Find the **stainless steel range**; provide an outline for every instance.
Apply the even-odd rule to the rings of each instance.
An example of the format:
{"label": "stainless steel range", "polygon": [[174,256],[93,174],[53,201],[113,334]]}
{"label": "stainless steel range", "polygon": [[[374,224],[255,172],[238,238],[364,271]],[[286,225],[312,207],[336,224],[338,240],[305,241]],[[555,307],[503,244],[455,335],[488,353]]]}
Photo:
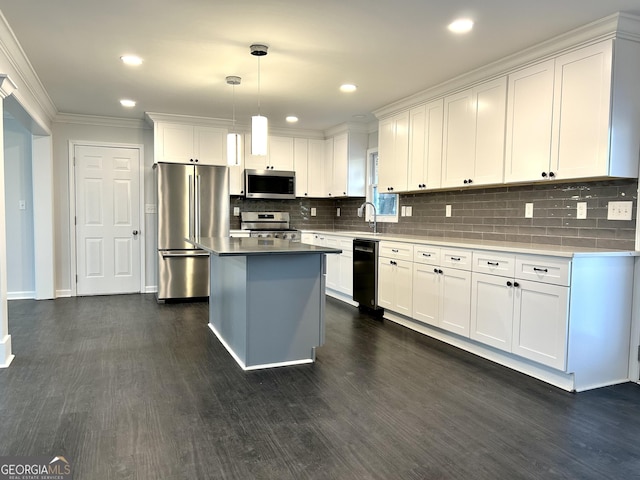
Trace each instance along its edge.
{"label": "stainless steel range", "polygon": [[290,217],[288,212],[241,212],[241,230],[249,230],[251,237],[274,238],[289,240],[295,242],[300,242],[301,238],[300,230],[290,228]]}

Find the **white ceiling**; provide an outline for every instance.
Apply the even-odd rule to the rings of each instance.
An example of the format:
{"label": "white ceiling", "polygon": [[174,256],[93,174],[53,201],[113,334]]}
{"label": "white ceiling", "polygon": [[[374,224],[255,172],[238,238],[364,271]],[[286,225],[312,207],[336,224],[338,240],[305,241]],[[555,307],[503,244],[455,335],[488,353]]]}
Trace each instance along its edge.
{"label": "white ceiling", "polygon": [[[0,0],[0,8],[59,112],[141,119],[146,111],[231,119],[232,113],[232,88],[225,83],[226,75],[242,76],[242,84],[236,88],[236,117],[242,125],[257,111],[257,58],[249,54],[250,43],[269,44],[269,54],[261,60],[261,112],[269,118],[271,126],[288,128],[284,117],[292,113],[301,119],[293,128],[323,130],[365,114],[370,122],[373,110],[529,46],[618,11],[640,15],[640,0],[325,0],[321,1],[301,0]],[[446,25],[459,16],[469,16],[477,22],[472,33],[457,37],[447,31]],[[144,65],[134,68],[123,66],[118,57],[130,52],[144,57]],[[347,82],[360,86],[356,94],[339,93],[338,85]],[[127,97],[139,102],[133,110],[120,107],[119,99]]]}

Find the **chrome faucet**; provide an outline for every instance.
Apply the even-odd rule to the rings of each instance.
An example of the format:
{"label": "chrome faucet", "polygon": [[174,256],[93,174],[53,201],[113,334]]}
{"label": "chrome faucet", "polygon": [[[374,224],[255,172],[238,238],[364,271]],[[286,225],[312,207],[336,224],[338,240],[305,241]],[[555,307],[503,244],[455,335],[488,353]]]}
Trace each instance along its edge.
{"label": "chrome faucet", "polygon": [[[367,205],[371,205],[373,209],[373,233],[376,234],[377,232],[377,217],[376,208],[374,204],[370,202],[364,202],[358,209],[358,216],[362,218],[364,210],[366,206]],[[371,226],[371,222],[369,222],[369,226]]]}

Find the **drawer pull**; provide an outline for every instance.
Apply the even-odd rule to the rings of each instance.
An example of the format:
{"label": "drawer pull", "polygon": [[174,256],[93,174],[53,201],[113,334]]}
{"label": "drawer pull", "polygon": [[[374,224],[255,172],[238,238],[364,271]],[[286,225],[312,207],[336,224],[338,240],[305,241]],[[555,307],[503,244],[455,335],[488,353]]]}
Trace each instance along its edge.
{"label": "drawer pull", "polygon": [[394,253],[398,253],[400,251],[397,249],[392,249],[391,251]]}
{"label": "drawer pull", "polygon": [[449,258],[453,261],[461,261],[461,258],[459,257],[451,257]]}
{"label": "drawer pull", "polygon": [[429,253],[422,253],[422,256],[427,257],[431,257],[431,254]]}
{"label": "drawer pull", "polygon": [[392,265],[397,265],[397,263],[395,261],[391,260],[390,263]]}
{"label": "drawer pull", "polygon": [[499,266],[499,263],[497,262],[487,262],[488,265],[495,266]]}
{"label": "drawer pull", "polygon": [[545,269],[535,267],[532,269],[536,272],[539,272],[548,273],[548,269],[544,268]]}

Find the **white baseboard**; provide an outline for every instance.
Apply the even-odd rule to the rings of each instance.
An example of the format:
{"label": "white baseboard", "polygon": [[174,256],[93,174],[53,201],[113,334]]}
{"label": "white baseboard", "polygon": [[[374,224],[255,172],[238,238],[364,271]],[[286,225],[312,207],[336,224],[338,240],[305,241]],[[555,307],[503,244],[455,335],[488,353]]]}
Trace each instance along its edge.
{"label": "white baseboard", "polygon": [[7,292],[7,300],[11,300],[35,299],[35,295],[36,295],[35,291],[25,291],[21,292]]}
{"label": "white baseboard", "polygon": [[7,368],[11,363],[15,357],[12,353],[11,335],[7,335],[0,340],[0,368]]}
{"label": "white baseboard", "polygon": [[149,285],[145,287],[145,289],[144,293],[157,293],[157,286],[153,285],[149,286]]}
{"label": "white baseboard", "polygon": [[67,290],[56,290],[56,298],[72,297],[72,291],[69,289],[65,289]]}

